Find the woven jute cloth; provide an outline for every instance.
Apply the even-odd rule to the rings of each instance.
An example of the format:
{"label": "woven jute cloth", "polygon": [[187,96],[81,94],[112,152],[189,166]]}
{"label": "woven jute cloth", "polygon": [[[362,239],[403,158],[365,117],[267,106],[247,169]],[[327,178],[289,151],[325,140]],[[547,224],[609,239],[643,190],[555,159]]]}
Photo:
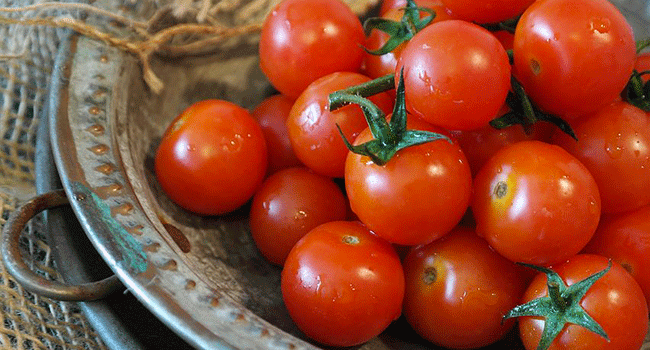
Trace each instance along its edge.
{"label": "woven jute cloth", "polygon": [[[0,134],[2,138],[0,142],[0,224],[4,225],[8,217],[17,207],[36,194],[34,185],[36,177],[34,164],[37,129],[46,97],[54,58],[61,35],[61,30],[46,26],[0,25]],[[75,303],[60,302],[35,295],[23,289],[7,272],[4,267],[0,265],[0,345],[1,349],[102,349],[106,348]],[[23,255],[30,266],[47,279],[61,280],[51,256],[51,251],[44,238],[44,222],[39,216],[28,223],[21,239]],[[0,6],[15,6],[15,2],[4,2]]]}

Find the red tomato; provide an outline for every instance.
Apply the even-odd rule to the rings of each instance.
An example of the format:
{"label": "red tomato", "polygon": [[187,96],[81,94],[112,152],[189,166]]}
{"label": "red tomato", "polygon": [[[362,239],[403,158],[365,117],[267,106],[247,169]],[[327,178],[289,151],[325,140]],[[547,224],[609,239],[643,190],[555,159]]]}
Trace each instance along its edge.
{"label": "red tomato", "polygon": [[511,68],[507,54],[500,42],[488,31],[474,24],[458,20],[448,20],[433,24],[423,29],[412,38],[403,50],[396,68],[397,75],[403,69],[407,110],[433,124],[452,130],[469,130],[484,127],[495,117],[503,105],[510,87],[510,78]]}
{"label": "red tomato", "polygon": [[554,128],[553,124],[543,123],[537,123],[532,126],[531,134],[527,134],[521,125],[515,125],[502,129],[496,129],[489,125],[477,130],[465,131],[451,131],[452,135],[459,143],[469,163],[473,176],[475,176],[483,165],[500,149],[505,146],[516,142],[528,140],[539,140],[544,141],[549,140]]}
{"label": "red tomato", "polygon": [[[328,97],[330,93],[369,81],[371,79],[358,73],[346,72],[337,72],[319,79],[311,84],[300,96],[296,101],[290,112],[287,122],[288,134],[295,153],[303,164],[320,174],[332,177],[343,177],[345,160],[348,150],[337,128],[337,123],[348,140],[352,141],[368,125],[361,109],[358,105],[347,105],[330,113],[328,105]],[[386,113],[392,112],[393,100],[386,92],[369,97],[375,104]]]}
{"label": "red tomato", "polygon": [[500,30],[492,32],[495,37],[500,41],[503,46],[505,50],[512,50],[514,46],[514,34],[506,30]]}
{"label": "red tomato", "polygon": [[[609,341],[583,327],[573,324],[567,325],[547,350],[639,350],[642,344],[648,328],[648,311],[645,299],[639,286],[629,274],[618,263],[613,263],[613,267],[590,288],[580,302],[582,307],[604,330],[609,337]],[[595,255],[579,255],[571,258],[566,262],[553,268],[569,287],[570,286],[607,267],[608,259],[604,257]],[[539,317],[520,317],[519,321],[520,335],[527,350],[536,350],[546,320]],[[525,302],[548,295],[547,280],[545,274],[539,274],[528,288],[523,298]]]}
{"label": "red tomato", "polygon": [[306,168],[296,167],[281,170],[266,179],[253,198],[249,218],[250,230],[257,247],[265,258],[274,264],[282,265],[290,251],[297,241],[312,229],[321,224],[332,221],[344,220],[347,215],[347,201],[341,189],[331,178],[316,174]]}
{"label": "red tomato", "polygon": [[521,15],[528,6],[532,4],[536,0],[484,0],[480,1],[466,0],[441,0],[450,11],[458,18],[469,22],[484,23],[498,23]]}
{"label": "red tomato", "polygon": [[609,257],[623,266],[634,278],[639,284],[643,291],[647,301],[650,302],[650,205],[630,212],[603,216],[599,225],[592,239],[582,252],[593,253]]}
{"label": "red tomato", "polygon": [[169,126],[162,138],[155,157],[155,167],[156,177],[162,188],[172,201],[189,211],[203,215],[216,215],[231,212],[244,204],[252,197],[264,178],[267,166],[267,150],[263,132],[258,123],[252,118],[247,110],[232,103],[220,100],[205,100],[193,104],[180,114]]}
{"label": "red tomato", "polygon": [[644,111],[625,102],[617,101],[593,114],[576,121],[572,126],[578,138],[578,142],[563,133],[554,134],[553,143],[557,144],[579,159],[589,170],[597,182],[602,202],[602,211],[606,213],[621,212],[637,209],[650,203],[650,119]]}
{"label": "red tomato", "polygon": [[502,148],[484,165],[475,177],[472,209],[477,225],[477,233],[486,239],[495,250],[512,261],[523,262],[539,265],[547,265],[559,262],[579,252],[588,242],[595,232],[600,216],[600,197],[596,183],[586,167],[562,148],[539,141],[522,141]]}
{"label": "red tomato", "polygon": [[607,0],[540,0],[531,5],[522,16],[516,28],[514,43],[514,64],[517,77],[533,101],[544,111],[567,118],[572,118],[593,112],[615,100],[625,87],[632,72],[636,55],[632,29],[618,9]]}
{"label": "red tomato", "polygon": [[[471,173],[466,158],[457,143],[451,144],[443,139],[399,150],[384,166],[377,165],[368,157],[349,152],[345,167],[345,184],[351,208],[358,217],[372,231],[391,242],[402,245],[414,245],[427,243],[441,237],[457,225],[467,210],[471,192]],[[416,119],[408,120],[408,129],[424,130],[443,133],[443,130]],[[354,144],[360,144],[372,139],[371,132],[367,128],[357,138]]]}
{"label": "red tomato", "polygon": [[270,174],[274,173],[281,169],[302,165],[293,151],[288,136],[286,122],[294,100],[283,95],[273,95],[264,100],[251,111],[251,115],[258,121],[264,133],[267,145],[268,153],[268,166],[267,173]]}
{"label": "red tomato", "polygon": [[356,71],[360,69],[363,57],[363,46],[365,38],[361,22],[346,4],[338,0],[284,0],[277,5],[266,18],[262,28],[259,46],[260,63],[262,70],[276,89],[289,97],[296,98],[310,83],[323,76],[339,71]]}
{"label": "red tomato", "polygon": [[511,309],[518,304],[528,283],[525,273],[522,268],[493,251],[484,240],[477,236],[470,228],[457,228],[441,239],[426,245],[417,247],[409,252],[403,264],[405,273],[406,287],[403,313],[407,320],[422,337],[438,345],[455,349],[478,348],[491,344],[502,338],[514,325],[514,321],[502,322],[503,316]]}
{"label": "red tomato", "polygon": [[288,256],[282,272],[281,285],[284,301],[290,315],[300,330],[316,341],[331,346],[349,346],[363,343],[378,335],[394,320],[400,316],[404,292],[404,277],[401,263],[393,247],[387,242],[374,235],[360,223],[338,221],[321,225],[312,230],[297,243]]}

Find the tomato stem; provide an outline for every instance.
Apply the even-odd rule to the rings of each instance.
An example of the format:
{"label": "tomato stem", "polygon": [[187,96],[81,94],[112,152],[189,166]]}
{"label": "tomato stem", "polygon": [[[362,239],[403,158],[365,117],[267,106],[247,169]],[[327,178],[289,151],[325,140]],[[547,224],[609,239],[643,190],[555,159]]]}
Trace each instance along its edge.
{"label": "tomato stem", "polygon": [[517,124],[521,125],[528,134],[533,124],[541,121],[553,124],[577,141],[577,137],[569,124],[560,117],[540,111],[533,103],[528,96],[522,84],[513,76],[511,76],[511,84],[512,88],[507,97],[506,102],[512,111],[490,121],[490,125],[497,129],[502,129]]}
{"label": "tomato stem", "polygon": [[[380,17],[372,17],[367,19],[363,25],[367,37],[373,29],[382,31],[389,35],[389,38],[383,46],[376,50],[370,50],[363,48],[369,53],[375,55],[382,55],[392,51],[403,43],[411,39],[414,35],[432,22],[436,15],[432,9],[419,7],[413,0],[407,0],[407,4],[404,10],[404,14],[399,22]],[[420,18],[420,12],[425,12],[430,15]]]}
{"label": "tomato stem", "polygon": [[329,97],[329,107],[331,112],[347,104],[357,102],[347,101],[341,98],[340,95],[346,94],[351,95],[356,95],[364,98],[386,91],[393,89],[395,88],[394,74],[388,74],[388,75],[357,85],[332,93]]}
{"label": "tomato stem", "polygon": [[627,102],[647,112],[650,112],[650,81],[644,83],[642,77],[644,75],[650,74],[650,71],[646,71],[640,72],[634,70],[630,78],[626,87],[624,96]]}
{"label": "tomato stem", "polygon": [[478,24],[482,27],[488,30],[493,32],[497,31],[504,30],[510,33],[514,34],[518,21],[519,23],[520,16],[518,16],[513,18],[496,23]]}
{"label": "tomato stem", "polygon": [[612,265],[611,259],[606,268],[568,287],[559,275],[549,268],[527,264],[522,264],[546,274],[547,280],[548,296],[538,298],[517,306],[511,310],[504,316],[504,320],[517,317],[528,316],[545,317],[545,323],[537,350],[546,350],[561,332],[567,323],[579,325],[609,340],[608,336],[604,330],[584,309],[580,303],[584,296],[594,284],[598,280],[611,269]]}
{"label": "tomato stem", "polygon": [[362,96],[342,91],[333,92],[329,97],[331,104],[342,105],[353,103],[358,104],[362,110],[374,139],[359,145],[352,145],[337,124],[339,132],[347,148],[352,152],[370,157],[376,165],[384,165],[400,150],[408,147],[442,139],[452,142],[447,136],[435,132],[407,129],[407,113],[405,105],[403,74],[400,78],[396,93],[396,101],[390,122],[386,120],[386,115],[374,103]]}
{"label": "tomato stem", "polygon": [[650,38],[647,38],[637,41],[636,46],[637,54],[640,53],[648,47],[650,47]]}

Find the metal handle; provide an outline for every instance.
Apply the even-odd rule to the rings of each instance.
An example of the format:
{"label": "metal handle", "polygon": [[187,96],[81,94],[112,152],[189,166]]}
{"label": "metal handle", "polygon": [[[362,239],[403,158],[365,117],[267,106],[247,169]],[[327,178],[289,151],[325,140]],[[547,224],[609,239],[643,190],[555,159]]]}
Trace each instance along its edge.
{"label": "metal handle", "polygon": [[32,271],[23,260],[21,254],[19,246],[19,238],[26,224],[41,211],[63,205],[70,204],[64,190],[56,190],[35,197],[11,213],[2,231],[2,243],[0,248],[4,265],[7,270],[24,289],[42,296],[63,301],[91,301],[106,297],[123,286],[115,274],[99,281],[74,285],[70,285],[48,280]]}

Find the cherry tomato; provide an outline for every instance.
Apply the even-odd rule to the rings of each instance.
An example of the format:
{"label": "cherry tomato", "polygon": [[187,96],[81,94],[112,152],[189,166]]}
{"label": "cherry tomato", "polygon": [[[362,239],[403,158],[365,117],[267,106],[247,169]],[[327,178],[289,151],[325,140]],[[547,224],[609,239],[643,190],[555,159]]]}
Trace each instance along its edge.
{"label": "cherry tomato", "polygon": [[347,213],[347,201],[341,189],[331,178],[316,174],[304,167],[295,167],[281,170],[267,178],[252,199],[249,221],[251,233],[257,247],[265,258],[276,265],[282,265],[294,244],[309,231],[319,225],[331,221],[345,220]]}
{"label": "cherry tomato", "polygon": [[458,18],[469,22],[484,23],[498,23],[521,15],[527,7],[531,5],[536,0],[484,0],[480,1],[464,0],[441,0],[448,9],[453,14]]}
{"label": "cherry tomato", "polygon": [[156,177],[162,188],[172,201],[189,211],[203,215],[216,215],[231,212],[246,203],[253,195],[265,177],[267,165],[267,150],[263,132],[259,125],[244,108],[223,100],[205,100],[193,104],[181,113],[169,126],[163,136],[155,156],[155,169]]}
{"label": "cherry tomato", "polygon": [[[611,269],[590,288],[580,302],[582,307],[604,330],[609,337],[609,341],[583,327],[573,324],[566,325],[559,335],[551,345],[548,350],[636,350],[640,349],[648,328],[648,311],[645,299],[639,286],[629,274],[618,263],[613,263]],[[601,256],[584,254],[572,257],[567,261],[553,268],[562,278],[566,285],[570,286],[606,268],[608,264],[608,259]],[[527,316],[519,318],[520,335],[527,350],[536,350],[545,322],[543,318]],[[545,274],[539,274],[533,281],[525,293],[523,300],[525,302],[548,295],[547,280]]]}
{"label": "cherry tomato", "polygon": [[403,312],[406,319],[421,336],[437,345],[456,349],[477,348],[489,345],[502,338],[514,325],[514,321],[502,322],[503,316],[511,309],[518,304],[528,284],[525,273],[522,268],[493,251],[484,240],[477,236],[471,229],[458,227],[444,237],[427,245],[416,247],[409,252],[403,263],[406,282],[404,308]]}
{"label": "cherry tomato", "polygon": [[[320,174],[332,177],[343,177],[345,160],[348,150],[337,128],[339,126],[348,140],[352,141],[368,125],[361,109],[358,105],[347,105],[330,113],[328,105],[328,97],[330,93],[369,81],[371,79],[359,73],[347,72],[337,72],[321,78],[309,85],[296,101],[290,112],[287,122],[288,133],[294,152],[303,164]],[[387,114],[392,110],[393,100],[387,93],[383,92],[368,98]]]}
{"label": "cherry tomato", "polygon": [[294,100],[283,95],[273,95],[264,100],[251,111],[251,115],[258,121],[264,133],[267,145],[268,153],[268,166],[267,173],[270,174],[274,173],[281,169],[297,166],[302,164],[294,153],[289,140],[286,122]]}
{"label": "cherry tomato", "polygon": [[404,276],[401,263],[392,245],[371,233],[368,229],[358,222],[337,221],[324,224],[315,228],[302,238],[291,251],[285,263],[281,278],[281,286],[285,304],[294,322],[307,336],[322,344],[336,346],[349,346],[363,343],[378,335],[394,320],[400,316],[404,292]]}
{"label": "cherry tomato", "polygon": [[[475,176],[483,165],[500,149],[505,146],[517,142],[527,140],[538,140],[545,141],[549,140],[554,129],[554,125],[547,123],[537,123],[532,126],[530,133],[526,133],[524,129],[521,125],[515,125],[502,129],[496,129],[489,125],[477,130],[465,131],[451,131],[452,136],[458,141],[469,163],[473,176]],[[505,108],[502,112],[508,111]]]}
{"label": "cherry tomato", "polygon": [[522,15],[515,31],[514,48],[514,64],[517,77],[535,104],[546,112],[570,119],[593,112],[615,100],[624,88],[631,74],[636,56],[635,43],[631,27],[616,7],[606,0],[540,0],[531,5]]}
{"label": "cherry tomato", "polygon": [[559,145],[576,157],[587,167],[597,182],[602,202],[602,212],[607,213],[629,211],[650,204],[650,120],[644,111],[625,102],[618,101],[601,109],[597,112],[581,119],[571,124],[578,138],[577,142],[573,139],[560,133],[554,134],[553,143]]}
{"label": "cherry tomato", "polygon": [[282,0],[267,17],[262,28],[259,46],[260,63],[262,70],[275,88],[289,97],[296,98],[310,83],[323,76],[339,71],[356,71],[360,69],[363,57],[363,46],[365,38],[361,22],[346,4],[338,0]]}
{"label": "cherry tomato", "polygon": [[514,46],[514,34],[506,30],[500,30],[492,32],[495,37],[500,41],[506,51],[508,50],[512,50]]}
{"label": "cherry tomato", "polygon": [[596,182],[585,166],[574,157],[560,147],[539,141],[523,141],[502,147],[479,171],[475,178],[472,209],[477,225],[477,233],[486,239],[495,250],[512,261],[529,263],[539,265],[547,265],[559,262],[579,252],[588,242],[595,232],[601,213],[601,202]]}
{"label": "cherry tomato", "polygon": [[638,282],[644,293],[646,301],[650,302],[650,205],[630,212],[608,215],[604,215],[592,239],[582,252],[598,254],[608,257],[622,265],[634,278]]}
{"label": "cherry tomato", "polygon": [[[366,52],[364,54],[364,61],[362,71],[364,74],[372,78],[378,78],[390,74],[394,74],[398,59],[406,43],[403,43],[389,53],[381,55],[376,55]],[[387,42],[390,37],[388,34],[379,30],[373,30],[366,38],[365,47],[370,50],[376,50],[380,48]],[[454,18],[447,13],[440,2],[433,0],[431,4],[419,5],[424,6],[435,11],[436,15],[432,23]],[[404,14],[403,8],[391,8],[382,15],[383,18],[399,22],[402,18]],[[430,13],[421,12],[421,17],[428,16]]]}
{"label": "cherry tomato", "polygon": [[[350,152],[346,160],[345,169],[345,184],[351,208],[361,221],[379,236],[393,243],[404,245],[414,245],[427,243],[443,236],[457,225],[467,210],[471,193],[471,173],[466,158],[458,145],[443,139],[402,149],[383,166],[377,165],[368,157]],[[446,131],[420,120],[411,118],[407,125],[409,129],[424,130],[442,133]],[[355,145],[372,140],[371,132],[367,128],[355,139]]]}
{"label": "cherry tomato", "polygon": [[428,26],[416,34],[403,49],[396,68],[397,76],[403,69],[407,110],[433,124],[452,130],[469,130],[484,127],[495,117],[503,105],[510,87],[511,69],[507,54],[500,42],[488,31],[474,24],[458,20],[446,20]]}

